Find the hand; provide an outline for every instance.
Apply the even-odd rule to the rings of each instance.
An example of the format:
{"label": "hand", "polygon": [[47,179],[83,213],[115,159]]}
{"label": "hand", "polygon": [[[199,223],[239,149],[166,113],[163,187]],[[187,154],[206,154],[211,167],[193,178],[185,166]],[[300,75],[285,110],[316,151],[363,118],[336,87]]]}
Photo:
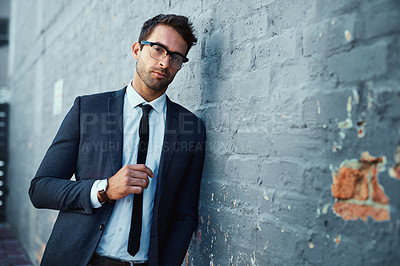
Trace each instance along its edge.
{"label": "hand", "polygon": [[129,164],[131,165],[126,165],[119,170],[115,175],[108,179],[108,186],[106,192],[108,197],[112,200],[117,200],[125,197],[130,194],[139,194],[143,192],[143,190],[147,188],[149,184],[149,177],[153,178],[154,176],[153,172],[148,167],[143,164]]}

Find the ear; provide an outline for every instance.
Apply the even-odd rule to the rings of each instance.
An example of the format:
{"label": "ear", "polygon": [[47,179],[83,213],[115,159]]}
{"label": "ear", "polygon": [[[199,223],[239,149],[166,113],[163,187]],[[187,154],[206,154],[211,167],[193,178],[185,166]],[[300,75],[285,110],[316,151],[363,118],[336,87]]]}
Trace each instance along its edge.
{"label": "ear", "polygon": [[132,53],[133,57],[137,60],[139,57],[141,51],[140,48],[140,44],[137,42],[135,42],[132,46]]}

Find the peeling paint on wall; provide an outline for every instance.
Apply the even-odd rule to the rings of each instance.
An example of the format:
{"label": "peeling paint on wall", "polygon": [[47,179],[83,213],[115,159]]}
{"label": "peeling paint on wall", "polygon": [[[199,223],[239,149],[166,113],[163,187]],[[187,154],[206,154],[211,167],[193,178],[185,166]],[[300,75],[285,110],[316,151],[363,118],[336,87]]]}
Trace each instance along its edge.
{"label": "peeling paint on wall", "polygon": [[348,129],[353,127],[352,120],[348,118],[346,120],[338,123],[338,127],[341,129]]}
{"label": "peeling paint on wall", "polygon": [[341,129],[349,129],[353,127],[353,124],[351,119],[352,103],[352,97],[350,96],[349,95],[346,107],[347,112],[347,116],[348,116],[346,120],[338,123],[338,127]]}
{"label": "peeling paint on wall", "polygon": [[332,152],[336,152],[342,149],[342,146],[335,142],[334,143],[334,144],[332,148]]}
{"label": "peeling paint on wall", "polygon": [[355,160],[345,160],[341,165],[338,171],[332,173],[333,181],[331,188],[332,194],[335,199],[335,203],[333,207],[334,212],[345,220],[352,220],[361,219],[366,223],[369,217],[377,221],[384,221],[390,219],[389,208],[389,199],[385,194],[383,188],[378,181],[378,173],[383,170],[387,158],[383,156],[376,158],[372,156],[367,152],[363,152],[359,161]]}
{"label": "peeling paint on wall", "polygon": [[371,81],[367,82],[368,92],[368,110],[371,110],[373,106],[374,101],[373,94],[373,83],[374,82]]}
{"label": "peeling paint on wall", "polygon": [[334,241],[338,246],[340,244],[341,240],[341,235],[339,234],[340,235],[336,235],[334,239]]}
{"label": "peeling paint on wall", "polygon": [[[346,137],[345,130],[355,128],[357,133],[358,138],[364,138],[366,133],[366,129],[367,123],[364,118],[366,114],[364,111],[362,117],[360,117],[357,123],[353,122],[352,116],[352,112],[353,106],[360,104],[360,96],[357,90],[353,89],[352,96],[348,96],[346,107],[347,115],[346,119],[337,123],[339,131],[339,138],[334,143],[332,150],[334,152],[341,150],[343,145],[343,141]],[[371,81],[366,82],[367,88],[367,107],[368,111],[371,111],[374,102],[373,93],[373,82]]]}
{"label": "peeling paint on wall", "polygon": [[353,95],[354,101],[357,105],[359,103],[359,99],[360,99],[358,92],[356,89],[353,89]]}
{"label": "peeling paint on wall", "polygon": [[[345,130],[353,128],[353,124],[351,112],[352,112],[352,104],[353,106],[352,96],[349,96],[347,102],[346,106],[347,116],[346,120],[338,122],[338,127],[340,131],[338,134],[339,135],[339,139],[333,143],[332,152],[336,152],[342,149],[343,140],[347,137],[346,136]],[[359,95],[354,89],[353,93],[353,97],[355,98],[354,102],[358,105],[359,99]]]}
{"label": "peeling paint on wall", "polygon": [[347,30],[344,32],[345,38],[349,43],[351,40],[351,36],[352,38],[350,31]]}
{"label": "peeling paint on wall", "polygon": [[264,191],[264,199],[268,201],[269,199],[269,198],[266,191]]}
{"label": "peeling paint on wall", "polygon": [[323,214],[327,214],[328,209],[329,205],[327,204],[325,204],[322,211]]}
{"label": "peeling paint on wall", "polygon": [[365,135],[365,131],[366,133],[365,127],[367,123],[365,121],[361,121],[357,123],[357,134],[359,138],[363,138]]}

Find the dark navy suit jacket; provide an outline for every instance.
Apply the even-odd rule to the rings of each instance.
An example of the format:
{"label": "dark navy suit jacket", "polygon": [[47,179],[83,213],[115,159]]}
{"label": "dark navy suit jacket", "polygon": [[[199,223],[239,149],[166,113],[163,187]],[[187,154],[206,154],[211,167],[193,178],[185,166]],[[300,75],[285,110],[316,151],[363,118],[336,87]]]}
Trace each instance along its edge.
{"label": "dark navy suit jacket", "polygon": [[[29,194],[34,207],[60,210],[42,260],[42,265],[87,265],[99,242],[100,238],[113,210],[114,203],[106,203],[98,209],[92,209],[90,202],[90,190],[95,180],[108,178],[115,174],[122,166],[123,108],[125,89],[117,91],[79,97],[75,99],[74,105],[64,119],[56,136],[48,150],[30,186]],[[153,213],[149,252],[149,265],[180,265],[185,255],[198,219],[198,208],[199,192],[205,152],[205,127],[201,120],[185,108],[171,101],[167,98],[166,125]],[[76,181],[69,180],[74,174]]]}

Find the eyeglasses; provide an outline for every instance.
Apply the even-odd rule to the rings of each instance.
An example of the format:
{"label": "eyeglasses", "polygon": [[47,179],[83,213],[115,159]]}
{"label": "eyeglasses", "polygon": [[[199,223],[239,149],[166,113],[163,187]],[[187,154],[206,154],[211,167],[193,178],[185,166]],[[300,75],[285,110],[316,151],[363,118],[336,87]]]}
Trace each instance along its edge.
{"label": "eyeglasses", "polygon": [[158,43],[155,43],[147,41],[142,41],[140,42],[141,46],[146,45],[150,45],[151,49],[150,50],[150,56],[154,59],[158,60],[162,60],[168,55],[170,55],[170,60],[171,66],[172,66],[177,69],[180,69],[182,66],[182,64],[189,61],[189,59],[177,52],[171,52],[166,48],[162,45]]}

